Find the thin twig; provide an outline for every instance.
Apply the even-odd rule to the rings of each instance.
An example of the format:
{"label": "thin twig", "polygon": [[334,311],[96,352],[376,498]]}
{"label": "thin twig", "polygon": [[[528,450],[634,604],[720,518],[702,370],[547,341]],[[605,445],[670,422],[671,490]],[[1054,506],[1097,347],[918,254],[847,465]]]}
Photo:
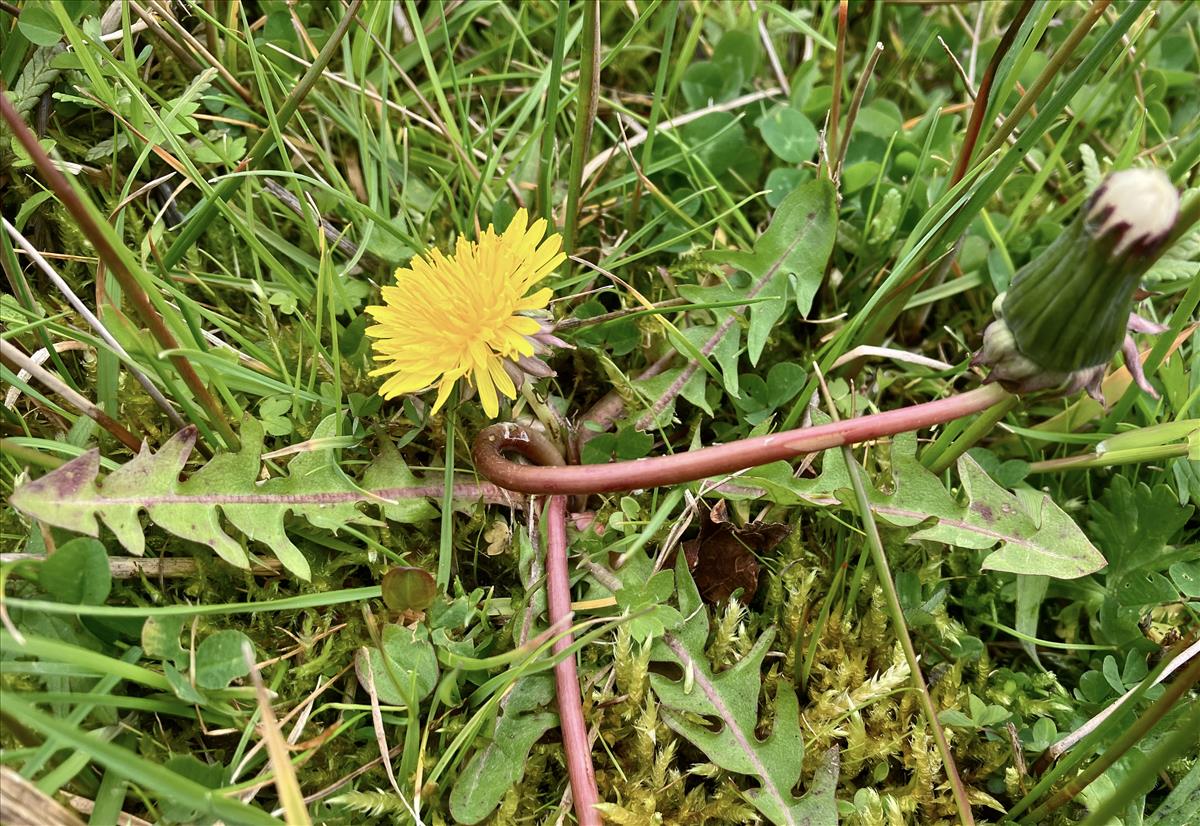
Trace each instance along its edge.
{"label": "thin twig", "polygon": [[97,334],[122,360],[130,372],[147,393],[165,413],[172,424],[181,430],[187,424],[174,407],[139,368],[127,352],[92,311],[82,302],[65,281],[50,265],[38,250],[6,219],[0,219],[5,229],[13,240],[31,259],[63,295],[71,306],[82,316]]}
{"label": "thin twig", "polygon": [[[90,352],[93,348],[83,342],[71,339],[54,342],[49,349],[43,348],[33,352],[30,357],[32,363],[40,365],[56,354],[72,351],[79,351]],[[21,395],[21,388],[15,383],[7,389],[2,403],[4,408],[12,409]],[[22,371],[17,374],[18,382],[24,382],[31,377],[27,372]],[[61,366],[65,368],[60,359],[55,359]]]}
{"label": "thin twig", "polygon": [[60,396],[73,407],[96,422],[135,453],[141,449],[141,441],[89,399],[78,393],[56,376],[43,368],[6,339],[0,339],[0,355]]}
{"label": "thin twig", "polygon": [[[180,347],[146,292],[110,238],[111,230],[107,233],[103,230],[94,206],[86,202],[57,167],[26,124],[17,114],[7,96],[0,93],[0,114],[29,156],[44,181],[71,214],[100,257],[118,279],[127,297],[162,348],[173,351]],[[206,412],[228,447],[236,449],[240,444],[223,410],[185,356],[176,354],[169,357],[172,364]]]}

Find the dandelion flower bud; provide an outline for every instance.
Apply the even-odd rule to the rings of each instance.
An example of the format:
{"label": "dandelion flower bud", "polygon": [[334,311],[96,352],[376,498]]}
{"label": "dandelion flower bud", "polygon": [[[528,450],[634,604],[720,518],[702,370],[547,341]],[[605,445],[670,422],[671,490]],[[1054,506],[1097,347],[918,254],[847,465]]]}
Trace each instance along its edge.
{"label": "dandelion flower bud", "polygon": [[1001,382],[1007,389],[1021,394],[1048,390],[1065,395],[1086,387],[1094,396],[1109,362],[1125,340],[1136,287],[1174,226],[1179,210],[1179,195],[1164,172],[1154,169],[1130,169],[1108,175],[1056,241],[1017,273],[1008,291],[996,301],[997,319],[985,332],[984,345],[974,362],[993,367],[988,380]]}

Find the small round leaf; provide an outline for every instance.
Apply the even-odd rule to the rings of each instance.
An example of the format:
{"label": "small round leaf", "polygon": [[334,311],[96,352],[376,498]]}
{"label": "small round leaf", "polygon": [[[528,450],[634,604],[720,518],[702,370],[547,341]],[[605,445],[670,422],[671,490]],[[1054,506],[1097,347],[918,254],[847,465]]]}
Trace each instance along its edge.
{"label": "small round leaf", "polygon": [[240,631],[229,629],[216,632],[205,638],[196,649],[194,678],[196,685],[205,689],[222,689],[228,687],[231,682],[249,673],[249,668],[243,653],[243,643],[250,643],[249,638]]}
{"label": "small round leaf", "polygon": [[432,603],[437,593],[435,578],[422,568],[400,566],[392,568],[385,573],[381,586],[383,600],[389,609],[394,611],[423,610]]}
{"label": "small round leaf", "polygon": [[109,569],[107,551],[102,543],[93,538],[81,537],[64,543],[42,563],[39,574],[40,585],[53,597],[62,602],[81,605],[98,605],[104,603],[111,591],[111,573]]}
{"label": "small round leaf", "polygon": [[19,29],[31,43],[43,47],[50,47],[55,45],[62,39],[63,33],[56,17],[47,5],[32,3],[27,5],[21,10],[17,25]]}
{"label": "small round leaf", "polygon": [[818,148],[819,138],[817,130],[805,115],[791,107],[781,106],[767,113],[759,123],[761,133],[765,141],[775,155],[786,162],[797,164],[807,161],[812,158]]}

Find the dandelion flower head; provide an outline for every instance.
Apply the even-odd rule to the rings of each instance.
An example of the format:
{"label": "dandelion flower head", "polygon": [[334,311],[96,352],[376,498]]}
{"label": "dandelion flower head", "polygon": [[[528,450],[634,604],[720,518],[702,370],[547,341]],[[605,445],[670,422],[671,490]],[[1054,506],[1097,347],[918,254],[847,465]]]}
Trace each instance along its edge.
{"label": "dandelion flower head", "polygon": [[546,236],[547,222],[542,218],[529,225],[527,211],[521,208],[501,235],[490,225],[475,242],[460,237],[451,257],[434,248],[395,272],[395,285],[382,287],[383,305],[366,308],[377,323],[365,330],[374,340],[374,359],[381,364],[371,375],[389,375],[377,392],[387,399],[437,386],[438,392],[431,413],[441,409],[457,381],[463,379],[477,390],[485,412],[491,419],[499,415],[499,395],[515,400],[517,387],[528,375],[545,376],[554,374],[538,357],[550,344],[564,345],[551,334],[545,311],[553,293],[548,287],[529,291],[565,260],[558,234]]}

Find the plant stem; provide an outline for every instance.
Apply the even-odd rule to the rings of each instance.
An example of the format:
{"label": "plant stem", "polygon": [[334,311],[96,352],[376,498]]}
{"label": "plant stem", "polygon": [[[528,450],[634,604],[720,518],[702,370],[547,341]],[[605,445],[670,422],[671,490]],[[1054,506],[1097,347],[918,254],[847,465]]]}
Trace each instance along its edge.
{"label": "plant stem", "polygon": [[567,193],[566,213],[564,217],[564,251],[569,255],[574,254],[575,250],[580,195],[582,188],[584,159],[590,143],[593,123],[596,116],[599,94],[600,46],[600,29],[599,0],[588,0],[584,6],[583,30],[581,34],[581,56],[576,115]]}
{"label": "plant stem", "polygon": [[[958,438],[948,444],[942,445],[940,450],[926,452],[932,455],[922,457],[930,471],[936,474],[940,474],[953,465],[959,457],[976,444],[995,427],[995,425],[1018,405],[1018,396],[1009,396],[981,413],[965,430]],[[931,448],[938,448],[940,443],[935,443]]]}
{"label": "plant stem", "polygon": [[[944,732],[937,718],[937,712],[920,668],[919,661],[905,622],[902,608],[862,478],[862,470],[849,446],[840,447],[847,466],[873,563],[887,603],[888,612],[896,634],[899,640],[926,718],[942,760],[953,794],[961,825],[973,826],[974,822],[969,800]],[[818,371],[818,379],[825,395],[829,412],[837,424],[837,410]]]}
{"label": "plant stem", "polygon": [[951,397],[862,417],[741,440],[684,453],[599,465],[548,467],[522,465],[504,458],[503,452],[511,450],[532,458],[530,453],[542,450],[545,437],[515,424],[498,424],[484,429],[476,439],[472,453],[477,470],[500,487],[524,493],[569,494],[614,492],[677,484],[729,473],[812,452],[915,430],[978,413],[1010,398],[1010,394],[997,385],[989,385]]}
{"label": "plant stem", "polygon": [[[563,743],[576,816],[580,826],[600,826],[601,820],[594,806],[599,802],[586,723],[583,716],[582,699],[574,654],[565,657],[554,666],[557,699]],[[551,496],[545,499],[547,606],[551,628],[569,629],[571,614],[570,582],[567,561],[566,518],[566,501],[564,496]],[[549,466],[563,466],[566,461],[556,445],[537,431],[526,431],[525,456],[538,464]],[[571,648],[574,643],[573,635],[568,630],[553,643],[552,650],[556,655]]]}
{"label": "plant stem", "polygon": [[457,391],[453,391],[449,401],[445,423],[446,431],[444,470],[444,486],[441,519],[438,563],[436,584],[439,591],[446,592],[449,586],[453,553],[453,507],[456,424],[455,406],[457,402]]}
{"label": "plant stem", "polygon": [[[599,801],[586,725],[583,715],[582,700],[574,654],[565,657],[554,666],[560,724],[574,808],[580,826],[600,826],[601,820],[595,806]],[[551,627],[568,627],[571,608],[566,535],[566,501],[564,496],[550,496],[547,501],[546,532],[547,536],[546,557],[548,611]],[[570,648],[574,641],[570,632],[562,634],[552,645],[555,655]]]}
{"label": "plant stem", "polygon": [[[155,339],[164,350],[177,350],[178,344],[130,266],[132,258],[127,250],[123,256],[112,228],[103,223],[103,218],[92,204],[84,199],[53,162],[34,134],[16,112],[6,94],[0,94],[0,114],[33,162],[43,180],[77,222],[81,231],[93,245],[99,258],[109,267]],[[211,422],[219,432],[227,447],[237,450],[240,443],[222,409],[187,359],[180,355],[171,355],[170,361],[206,412]]]}

